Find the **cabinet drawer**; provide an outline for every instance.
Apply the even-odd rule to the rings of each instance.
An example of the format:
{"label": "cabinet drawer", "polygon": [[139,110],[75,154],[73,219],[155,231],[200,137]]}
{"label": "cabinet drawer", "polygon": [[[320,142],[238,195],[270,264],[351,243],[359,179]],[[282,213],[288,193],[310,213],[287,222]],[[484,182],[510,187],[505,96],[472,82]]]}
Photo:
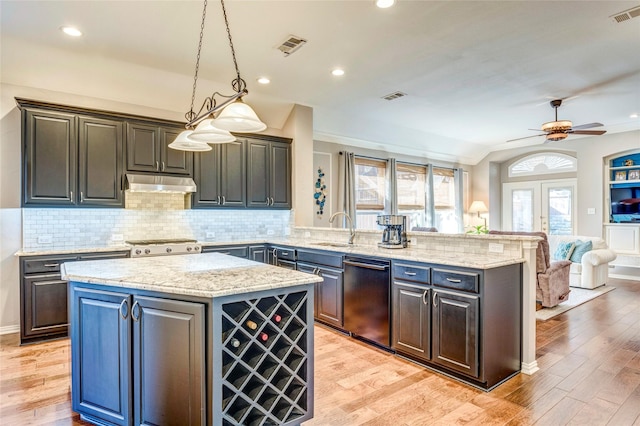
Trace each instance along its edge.
{"label": "cabinet drawer", "polygon": [[319,252],[302,250],[298,249],[297,252],[297,260],[300,262],[305,262],[314,264],[319,265],[324,265],[342,269],[342,257],[343,256],[324,252]]}
{"label": "cabinet drawer", "polygon": [[454,271],[434,268],[432,272],[432,281],[434,285],[447,288],[465,291],[469,292],[478,293],[479,289],[479,274],[474,272],[468,272]]}
{"label": "cabinet drawer", "polygon": [[292,248],[276,247],[274,247],[274,254],[277,259],[283,259],[292,261],[296,261],[296,250]]}
{"label": "cabinet drawer", "polygon": [[130,257],[130,251],[120,251],[118,252],[105,252],[95,253],[83,254],[79,255],[79,260],[83,261],[86,260],[101,260],[121,258],[126,258]]}
{"label": "cabinet drawer", "polygon": [[431,268],[424,266],[419,266],[410,264],[400,263],[394,263],[392,268],[394,280],[395,279],[418,282],[427,284],[430,283],[430,278],[429,273]]}
{"label": "cabinet drawer", "polygon": [[70,255],[70,256],[50,258],[45,258],[27,259],[23,261],[24,270],[23,271],[24,274],[58,272],[60,272],[60,267],[64,262],[75,261],[78,259],[78,255]]}
{"label": "cabinet drawer", "polygon": [[202,252],[205,253],[212,253],[212,252],[230,255],[236,257],[244,258],[248,258],[248,246],[209,246],[207,247],[203,247]]}

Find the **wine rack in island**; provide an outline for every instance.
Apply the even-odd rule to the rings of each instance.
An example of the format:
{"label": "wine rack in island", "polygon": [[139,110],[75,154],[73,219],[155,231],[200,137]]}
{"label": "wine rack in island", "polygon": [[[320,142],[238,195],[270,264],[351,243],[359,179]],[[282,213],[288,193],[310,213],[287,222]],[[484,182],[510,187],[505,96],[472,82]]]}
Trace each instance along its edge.
{"label": "wine rack in island", "polygon": [[309,315],[309,291],[300,291],[284,294],[273,294],[249,300],[241,300],[222,304],[221,332],[222,348],[222,396],[221,412],[223,425],[276,425],[298,424],[312,416],[313,392],[313,363],[311,358],[313,351],[313,324]]}

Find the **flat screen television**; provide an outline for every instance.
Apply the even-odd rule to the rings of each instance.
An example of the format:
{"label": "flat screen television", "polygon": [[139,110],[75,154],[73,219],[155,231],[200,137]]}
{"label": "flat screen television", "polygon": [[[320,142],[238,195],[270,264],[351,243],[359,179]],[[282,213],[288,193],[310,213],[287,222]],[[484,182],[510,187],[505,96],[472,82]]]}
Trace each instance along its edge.
{"label": "flat screen television", "polygon": [[611,221],[614,223],[633,223],[640,222],[640,184],[624,184],[610,188],[611,216]]}

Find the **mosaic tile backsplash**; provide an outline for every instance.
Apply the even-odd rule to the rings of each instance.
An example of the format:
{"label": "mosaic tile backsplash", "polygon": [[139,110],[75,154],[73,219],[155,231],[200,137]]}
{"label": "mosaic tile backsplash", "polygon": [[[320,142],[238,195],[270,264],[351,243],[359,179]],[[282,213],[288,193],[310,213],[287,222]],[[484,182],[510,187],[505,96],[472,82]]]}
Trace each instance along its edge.
{"label": "mosaic tile backsplash", "polygon": [[92,209],[24,208],[23,213],[23,251],[56,248],[74,248],[116,246],[121,245],[127,240],[174,238],[189,238],[208,242],[254,240],[286,237],[289,233],[292,212],[287,210],[218,210],[140,209]]}

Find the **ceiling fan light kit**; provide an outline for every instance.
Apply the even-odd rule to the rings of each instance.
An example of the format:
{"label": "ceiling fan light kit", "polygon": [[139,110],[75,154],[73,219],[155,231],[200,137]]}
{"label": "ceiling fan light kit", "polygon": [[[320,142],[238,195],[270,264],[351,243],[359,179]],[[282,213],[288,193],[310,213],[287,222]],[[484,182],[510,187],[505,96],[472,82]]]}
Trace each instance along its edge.
{"label": "ceiling fan light kit", "polygon": [[206,16],[207,0],[204,0],[200,32],[198,45],[190,110],[185,114],[187,130],[179,134],[175,141],[170,144],[169,148],[188,151],[206,151],[212,149],[205,144],[214,144],[234,142],[235,138],[229,131],[241,133],[258,132],[267,128],[266,124],[261,121],[251,107],[243,102],[241,98],[248,94],[245,81],[241,77],[231,36],[224,0],[220,1],[231,51],[236,73],[236,78],[230,82],[235,93],[231,95],[226,95],[216,92],[205,99],[199,111],[195,113],[194,108],[199,66]]}

